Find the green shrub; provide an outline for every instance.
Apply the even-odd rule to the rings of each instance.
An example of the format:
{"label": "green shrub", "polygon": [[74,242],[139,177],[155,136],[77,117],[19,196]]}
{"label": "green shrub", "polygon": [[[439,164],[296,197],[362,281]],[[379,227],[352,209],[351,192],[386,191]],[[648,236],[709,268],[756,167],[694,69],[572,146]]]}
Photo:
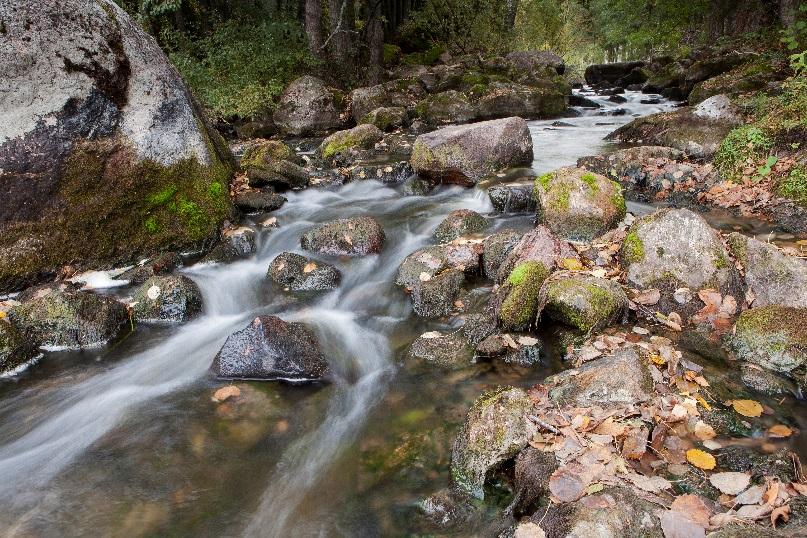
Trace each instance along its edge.
{"label": "green shrub", "polygon": [[789,174],[779,182],[777,189],[777,193],[782,196],[791,199],[800,205],[807,207],[807,168],[804,166],[797,166],[791,170]]}
{"label": "green shrub", "polygon": [[740,179],[745,168],[749,166],[756,166],[758,160],[766,158],[774,143],[768,134],[757,126],[745,125],[732,130],[721,143],[715,156],[715,163],[723,178],[730,181]]}

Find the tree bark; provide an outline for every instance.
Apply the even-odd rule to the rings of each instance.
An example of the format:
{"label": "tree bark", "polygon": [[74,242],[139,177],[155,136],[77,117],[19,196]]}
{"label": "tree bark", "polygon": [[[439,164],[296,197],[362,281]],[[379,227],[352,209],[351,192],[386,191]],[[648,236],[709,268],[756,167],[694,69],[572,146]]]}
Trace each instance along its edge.
{"label": "tree bark", "polygon": [[353,0],[329,0],[329,7],[331,31],[330,40],[330,49],[332,58],[336,61],[343,70],[348,71],[352,63],[353,37],[355,33],[355,20]]}
{"label": "tree bark", "polygon": [[368,76],[369,80],[372,84],[376,84],[380,82],[383,68],[383,52],[384,34],[381,9],[382,0],[370,0],[370,8],[367,31],[367,41],[369,52],[369,67]]}
{"label": "tree bark", "polygon": [[519,0],[507,0],[506,7],[506,19],[505,23],[507,29],[513,29],[514,27],[519,5]]}
{"label": "tree bark", "polygon": [[798,0],[779,0],[779,18],[783,27],[788,27],[794,24],[796,20],[797,10],[799,4]]}
{"label": "tree bark", "polygon": [[316,57],[320,56],[323,43],[322,20],[322,0],[306,0],[305,5],[305,31],[308,41],[310,51]]}

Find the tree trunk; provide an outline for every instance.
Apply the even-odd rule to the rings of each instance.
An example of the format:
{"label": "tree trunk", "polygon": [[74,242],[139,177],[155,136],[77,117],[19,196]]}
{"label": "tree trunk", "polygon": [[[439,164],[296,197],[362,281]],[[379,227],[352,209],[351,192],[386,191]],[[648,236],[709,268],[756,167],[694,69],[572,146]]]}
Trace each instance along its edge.
{"label": "tree trunk", "polygon": [[320,56],[323,43],[322,20],[322,0],[306,0],[305,5],[305,31],[308,41],[310,52],[316,57]]}
{"label": "tree trunk", "polygon": [[329,0],[329,6],[331,30],[330,42],[329,44],[332,58],[337,62],[339,67],[346,72],[350,69],[352,62],[351,57],[353,48],[352,44],[355,31],[355,21],[353,0]]}
{"label": "tree trunk", "polygon": [[507,29],[513,29],[514,27],[519,5],[519,0],[507,0],[506,8],[506,19],[505,24]]}
{"label": "tree trunk", "polygon": [[372,84],[376,84],[380,82],[383,68],[383,50],[384,34],[381,10],[381,4],[382,0],[370,0],[370,10],[368,18],[367,41],[369,52],[369,67],[368,76],[369,80]]}
{"label": "tree trunk", "polygon": [[779,18],[782,26],[787,27],[792,25],[796,22],[797,8],[799,3],[798,0],[779,0]]}

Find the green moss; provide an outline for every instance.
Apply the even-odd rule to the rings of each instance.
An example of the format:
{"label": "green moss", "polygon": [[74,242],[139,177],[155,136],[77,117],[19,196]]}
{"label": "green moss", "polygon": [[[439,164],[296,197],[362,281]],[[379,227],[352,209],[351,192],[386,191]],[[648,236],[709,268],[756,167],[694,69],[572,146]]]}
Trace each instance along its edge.
{"label": "green moss", "polygon": [[536,188],[539,184],[544,191],[548,190],[552,180],[553,180],[554,174],[552,173],[546,173],[536,178]]}
{"label": "green moss", "polygon": [[388,66],[397,63],[400,58],[401,54],[401,48],[395,44],[384,43],[383,48],[383,59],[384,65]]}
{"label": "green moss", "polygon": [[622,245],[622,259],[628,264],[641,262],[645,258],[644,244],[635,231],[628,233]]}
{"label": "green moss", "polygon": [[549,271],[542,263],[534,261],[527,261],[514,268],[508,278],[509,291],[501,307],[499,316],[504,327],[509,330],[522,330],[528,327],[535,318],[538,308],[538,299],[541,286],[549,275]]}
{"label": "green moss", "polygon": [[597,176],[592,173],[588,172],[581,175],[581,180],[594,192],[599,192],[599,186],[597,182]]}
{"label": "green moss", "polygon": [[144,226],[147,232],[154,234],[159,232],[159,225],[157,222],[155,217],[151,216],[144,221]]}
{"label": "green moss", "polygon": [[619,311],[622,305],[618,296],[614,293],[594,283],[575,278],[569,278],[555,281],[548,285],[547,296],[547,311],[554,318],[583,332],[588,332],[608,325]]}
{"label": "green moss", "polygon": [[713,258],[714,258],[714,267],[717,269],[721,269],[729,267],[729,261],[722,251],[718,250],[715,250]]}
{"label": "green moss", "polygon": [[793,168],[785,178],[781,180],[777,186],[776,191],[779,195],[792,200],[803,207],[807,207],[807,167],[800,165]]}
{"label": "green moss", "polygon": [[208,187],[208,197],[215,199],[219,199],[226,196],[225,190],[223,186],[220,182],[212,182]]}
{"label": "green moss", "polygon": [[262,168],[267,164],[273,161],[284,160],[293,160],[295,155],[291,148],[282,142],[271,140],[265,140],[257,143],[247,148],[244,153],[240,161],[241,166],[244,170],[251,167]]}
{"label": "green moss", "polygon": [[165,204],[177,193],[178,189],[175,185],[168,185],[161,190],[157,192],[152,194],[147,198],[149,205],[153,207],[160,206]]}
{"label": "green moss", "polygon": [[472,87],[479,85],[488,85],[489,80],[486,76],[480,73],[473,71],[466,73],[462,75],[461,80],[463,84]]}
{"label": "green moss", "polygon": [[557,186],[557,192],[554,205],[555,209],[559,209],[563,211],[568,210],[570,205],[570,186],[566,184],[562,184]]}
{"label": "green moss", "polygon": [[337,154],[354,147],[358,144],[358,140],[356,138],[349,136],[344,137],[333,141],[325,145],[324,149],[322,151],[322,156],[327,159]]}

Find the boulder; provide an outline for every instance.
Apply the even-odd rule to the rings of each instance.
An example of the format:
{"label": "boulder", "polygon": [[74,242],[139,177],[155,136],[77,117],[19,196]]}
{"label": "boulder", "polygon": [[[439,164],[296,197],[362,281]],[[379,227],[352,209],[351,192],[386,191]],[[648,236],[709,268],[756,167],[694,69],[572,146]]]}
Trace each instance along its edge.
{"label": "boulder", "polygon": [[221,242],[207,255],[200,261],[203,263],[209,262],[218,263],[228,263],[240,259],[247,258],[256,252],[256,235],[255,230],[247,227],[239,227],[235,228],[229,228],[222,232]]}
{"label": "boulder", "polygon": [[133,325],[125,305],[108,296],[97,295],[89,292],[45,288],[35,291],[33,296],[9,311],[8,316],[13,325],[39,345],[54,348],[81,348],[101,345],[127,332]]}
{"label": "boulder", "polygon": [[452,183],[470,186],[499,170],[532,162],[533,157],[531,137],[526,122],[520,118],[505,118],[466,125],[446,127],[417,137],[410,162],[418,174],[434,183]]}
{"label": "boulder", "polygon": [[390,81],[386,83],[374,86],[358,88],[351,91],[348,98],[353,119],[358,122],[366,115],[376,109],[383,107],[401,107],[408,110],[414,107],[425,94],[422,84],[415,78],[405,78]]}
{"label": "boulder", "polygon": [[0,291],[19,289],[52,274],[67,263],[79,268],[123,264],[169,249],[194,249],[215,235],[230,210],[228,186],[235,165],[227,146],[211,126],[156,41],[111,0],[45,0],[35,3],[13,0],[0,4],[3,36],[0,46],[0,61],[5,73],[0,82],[0,193]]}
{"label": "boulder", "polygon": [[283,206],[287,200],[285,197],[275,192],[271,187],[262,189],[251,189],[238,194],[234,197],[233,202],[237,208],[247,213],[268,212],[276,210]]}
{"label": "boulder", "polygon": [[514,476],[514,484],[516,491],[517,504],[514,508],[516,517],[522,514],[533,514],[538,507],[541,500],[549,496],[549,478],[558,467],[558,463],[553,452],[545,452],[528,446],[519,453],[515,461]]}
{"label": "boulder", "polygon": [[440,93],[429,95],[419,102],[415,108],[416,116],[431,126],[440,126],[446,124],[458,124],[467,123],[477,118],[477,112],[465,95],[455,90],[449,90]]}
{"label": "boulder", "polygon": [[302,323],[289,323],[275,316],[258,316],[246,328],[229,336],[215,358],[211,368],[216,375],[223,378],[274,380],[281,380],[294,382],[321,381],[327,370],[327,364],[320,352],[318,343],[313,333]]}
{"label": "boulder", "polygon": [[322,80],[309,75],[305,75],[291,82],[284,91],[279,100],[273,116],[274,123],[285,133],[292,136],[315,135],[339,128],[344,123],[341,117],[342,107],[341,102],[342,98],[338,91],[328,88]]}
{"label": "boulder", "polygon": [[460,237],[472,234],[481,233],[490,226],[489,222],[481,215],[475,211],[464,209],[452,210],[443,221],[437,227],[433,235],[435,239],[440,243],[448,243]]}
{"label": "boulder", "polygon": [[583,274],[557,274],[545,282],[541,290],[541,299],[542,313],[554,320],[586,333],[601,330],[622,320],[627,313],[628,299],[621,286],[615,281]]}
{"label": "boulder", "polygon": [[38,354],[36,342],[22,333],[14,326],[5,319],[0,318],[0,375],[11,372],[33,360]]}
{"label": "boulder", "polygon": [[519,331],[527,329],[535,320],[539,310],[539,296],[542,285],[549,275],[549,271],[545,265],[537,261],[525,261],[516,266],[508,277],[502,289],[502,295],[504,299],[498,312],[502,327],[506,330]]}
{"label": "boulder", "polygon": [[703,100],[693,108],[693,115],[697,117],[718,121],[723,121],[736,124],[742,121],[739,108],[732,103],[731,99],[724,94],[718,94]]}
{"label": "boulder", "polygon": [[691,88],[688,100],[690,104],[695,105],[715,95],[724,94],[734,97],[744,93],[748,93],[765,89],[768,84],[776,80],[782,80],[785,76],[783,70],[765,62],[754,61],[739,66],[729,71],[694,84]]}
{"label": "boulder", "polygon": [[453,333],[446,334],[434,331],[425,333],[416,339],[411,346],[408,355],[411,360],[419,362],[445,370],[461,369],[473,365],[473,350],[463,338]]}
{"label": "boulder", "polygon": [[635,346],[617,350],[610,355],[593,360],[574,370],[568,370],[547,378],[546,382],[550,387],[549,394],[552,400],[561,405],[571,404],[582,407],[597,405],[603,406],[631,404],[650,400],[654,393],[654,384],[648,360],[643,357]]}
{"label": "boulder", "polygon": [[746,289],[754,296],[753,304],[754,308],[770,305],[777,305],[796,308],[807,308],[807,264],[805,260],[786,255],[774,245],[754,239],[738,233],[733,233],[727,237],[728,247],[735,259],[743,265]]}
{"label": "boulder", "polygon": [[574,107],[593,108],[601,108],[601,105],[597,102],[584,96],[577,93],[571,94],[568,99],[570,106]]}
{"label": "boulder", "polygon": [[[667,314],[674,311],[683,316],[690,316],[705,306],[697,297],[698,290],[714,289],[724,296],[731,295],[735,300],[743,296],[737,271],[718,233],[700,216],[686,209],[663,209],[639,219],[629,229],[620,251],[622,266],[627,274],[627,284],[635,288],[660,290],[660,300],[653,308]],[[681,288],[688,288],[693,299],[677,301],[674,293]]]}
{"label": "boulder", "polygon": [[497,283],[506,280],[516,266],[528,261],[537,261],[550,271],[554,269],[557,261],[565,259],[578,259],[577,253],[568,242],[558,238],[544,226],[540,225],[534,229],[524,234],[518,242],[509,252],[499,267],[496,277]]}
{"label": "boulder", "polygon": [[475,243],[453,245],[449,244],[426,247],[407,256],[399,268],[396,280],[396,284],[412,290],[422,278],[430,278],[448,269],[456,269],[462,272],[476,273],[480,266],[480,256],[481,252],[480,245]]}
{"label": "boulder", "polygon": [[416,315],[427,318],[435,318],[448,315],[455,310],[455,304],[465,280],[463,271],[456,269],[448,269],[430,278],[418,280],[412,288],[412,297],[413,309]]}
{"label": "boulder", "polygon": [[517,71],[526,72],[543,71],[548,68],[552,70],[559,75],[563,75],[565,71],[565,63],[563,59],[551,50],[530,50],[526,51],[514,51],[509,53],[505,56],[505,60]]}
{"label": "boulder", "polygon": [[453,446],[451,462],[451,472],[452,480],[459,490],[479,499],[484,499],[484,485],[487,473],[493,468],[514,457],[527,445],[535,431],[535,427],[526,418],[534,406],[532,401],[524,390],[511,387],[501,387],[482,394],[473,404],[457,437]]}
{"label": "boulder", "polygon": [[684,180],[684,173],[675,178],[675,171],[667,170],[667,164],[683,161],[685,157],[683,151],[664,146],[639,146],[630,148],[621,149],[609,154],[583,157],[577,160],[577,166],[607,177],[613,180],[629,184],[632,189],[654,193],[662,190],[665,179],[671,186],[677,181]]}
{"label": "boulder", "polygon": [[324,254],[339,256],[343,255],[350,256],[376,254],[380,252],[385,242],[385,234],[380,224],[375,218],[367,216],[338,219],[322,224],[307,232],[301,238],[301,245],[303,249]]}
{"label": "boulder", "polygon": [[614,227],[626,216],[626,206],[620,187],[612,181],[601,175],[578,168],[567,167],[540,176],[536,179],[534,192],[537,200],[539,221],[557,235],[574,240],[589,241]]}
{"label": "boulder", "polygon": [[145,261],[117,276],[115,280],[128,281],[131,285],[141,284],[153,276],[171,273],[173,270],[182,265],[182,259],[176,252],[167,252],[159,255]]}
{"label": "boulder", "polygon": [[480,342],[497,332],[498,326],[496,317],[489,312],[486,312],[468,315],[461,329],[463,335],[470,345],[474,347],[478,346]]}
{"label": "boulder", "polygon": [[619,62],[600,64],[594,64],[590,65],[585,69],[584,78],[589,85],[595,85],[604,83],[611,85],[624,85],[619,82],[626,80],[631,80],[627,83],[640,82],[644,82],[644,80],[638,80],[638,78],[634,73],[634,69],[645,67],[645,62],[639,61],[631,62]]}
{"label": "boulder", "polygon": [[309,172],[302,167],[290,161],[283,160],[269,162],[259,167],[250,167],[245,170],[249,187],[258,187],[271,186],[275,189],[281,190],[294,189],[302,189],[309,185]]}
{"label": "boulder", "polygon": [[403,107],[380,107],[371,111],[361,118],[357,123],[360,124],[370,124],[382,131],[391,131],[402,126],[407,122],[408,116],[406,109]]}
{"label": "boulder", "polygon": [[293,149],[281,141],[273,140],[253,140],[246,146],[243,154],[239,162],[242,169],[255,168],[261,168],[272,163],[280,161],[289,161],[295,164],[301,165],[304,161],[295,153]]}
{"label": "boulder", "polygon": [[197,284],[188,277],[181,275],[173,275],[171,276],[155,276],[147,280],[135,293],[133,297],[133,310],[135,319],[139,321],[183,322],[191,319],[196,316],[202,311],[203,303],[202,293]]}
{"label": "boulder", "polygon": [[733,335],[728,337],[728,346],[739,360],[754,364],[770,370],[794,377],[803,389],[807,386],[804,368],[807,364],[807,309],[771,305],[744,311],[736,321]]}
{"label": "boulder", "polygon": [[495,280],[501,266],[513,248],[518,244],[522,237],[522,234],[512,229],[504,229],[489,236],[483,241],[482,262],[484,275],[489,279]]}
{"label": "boulder", "polygon": [[487,120],[499,118],[516,117],[530,119],[558,117],[564,113],[568,105],[567,96],[570,92],[570,88],[565,84],[560,84],[547,80],[540,81],[539,85],[528,85],[512,83],[494,82],[490,84],[476,96],[476,110],[479,119]]}
{"label": "boulder", "polygon": [[284,252],[273,259],[269,266],[268,275],[271,280],[293,291],[325,291],[337,288],[341,280],[341,274],[337,269],[330,265],[310,259],[295,253]]}
{"label": "boulder", "polygon": [[488,195],[495,209],[500,212],[507,213],[533,213],[536,209],[536,201],[533,196],[533,186],[530,184],[513,184],[511,185],[496,185],[488,189]]}
{"label": "boulder", "polygon": [[383,139],[383,132],[373,125],[369,124],[362,124],[350,129],[336,132],[324,139],[318,149],[319,155],[328,162],[340,162],[344,161],[347,155],[354,154],[359,151],[373,149],[376,143]]}

